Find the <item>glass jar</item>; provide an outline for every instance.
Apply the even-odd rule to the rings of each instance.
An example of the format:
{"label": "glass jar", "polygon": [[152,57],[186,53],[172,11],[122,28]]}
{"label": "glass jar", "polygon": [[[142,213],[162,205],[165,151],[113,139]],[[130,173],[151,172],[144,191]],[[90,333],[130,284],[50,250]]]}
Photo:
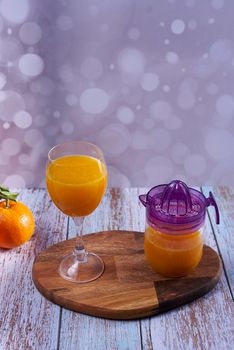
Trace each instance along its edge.
{"label": "glass jar", "polygon": [[186,275],[196,268],[200,261],[202,256],[203,244],[202,228],[192,232],[180,232],[172,233],[159,231],[147,224],[146,226],[144,242],[144,250],[147,260],[153,269],[154,271],[166,276],[173,277],[178,277]]}
{"label": "glass jar", "polygon": [[200,192],[194,189],[188,187],[182,181],[176,180],[167,185],[161,185],[154,187],[145,195],[140,195],[140,200],[146,208],[146,224],[144,244],[144,251],[147,260],[154,271],[163,275],[171,277],[176,277],[185,276],[195,269],[201,260],[203,248],[203,229],[205,221],[206,207],[210,205],[214,205],[216,212],[216,222],[219,223],[219,214],[217,205],[212,194],[207,198]]}

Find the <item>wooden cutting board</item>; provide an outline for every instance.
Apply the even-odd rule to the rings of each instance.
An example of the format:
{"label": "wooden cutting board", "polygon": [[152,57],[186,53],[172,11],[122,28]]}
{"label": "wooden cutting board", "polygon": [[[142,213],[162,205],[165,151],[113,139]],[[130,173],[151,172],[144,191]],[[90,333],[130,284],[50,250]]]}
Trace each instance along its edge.
{"label": "wooden cutting board", "polygon": [[95,316],[113,319],[132,319],[150,316],[163,312],[189,302],[209,292],[218,282],[221,270],[221,265],[219,257],[215,251],[208,246],[204,246],[202,260],[196,270],[186,277],[178,278],[167,278],[153,272],[144,257],[143,244],[144,235],[140,232],[124,231],[108,231],[86,235],[84,239],[87,249],[101,256],[105,264],[105,270],[102,276],[95,281],[84,284],[77,284],[62,279],[58,273],[58,268],[61,258],[72,250],[75,245],[75,239],[67,240],[54,245],[43,251],[38,255],[34,262],[32,274],[33,280],[37,288],[47,299],[68,309]]}

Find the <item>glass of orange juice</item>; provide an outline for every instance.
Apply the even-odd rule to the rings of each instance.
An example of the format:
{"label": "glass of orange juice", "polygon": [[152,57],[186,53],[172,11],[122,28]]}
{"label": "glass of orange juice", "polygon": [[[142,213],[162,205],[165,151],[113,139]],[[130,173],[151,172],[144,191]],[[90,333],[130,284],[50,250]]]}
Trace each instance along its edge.
{"label": "glass of orange juice", "polygon": [[104,272],[104,264],[101,258],[97,255],[91,252],[86,251],[82,237],[84,219],[96,209],[101,201],[106,189],[107,183],[107,172],[104,157],[102,151],[95,145],[87,142],[79,141],[75,141],[58,145],[49,150],[46,171],[46,179],[47,189],[50,196],[55,205],[65,214],[72,218],[75,224],[77,231],[76,245],[73,251],[62,259],[59,269],[59,273],[63,278],[72,282],[83,283],[95,280]]}

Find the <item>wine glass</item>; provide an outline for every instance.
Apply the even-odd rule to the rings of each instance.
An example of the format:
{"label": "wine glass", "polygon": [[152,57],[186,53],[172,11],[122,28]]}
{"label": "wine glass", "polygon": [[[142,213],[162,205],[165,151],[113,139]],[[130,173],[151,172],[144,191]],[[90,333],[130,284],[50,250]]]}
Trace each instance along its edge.
{"label": "wine glass", "polygon": [[104,157],[102,151],[95,145],[87,142],[79,141],[74,141],[58,145],[49,150],[46,171],[46,179],[47,189],[50,196],[55,205],[65,214],[72,218],[75,224],[77,231],[76,245],[73,251],[62,259],[59,269],[59,273],[63,278],[72,282],[83,283],[95,280],[104,272],[104,264],[101,258],[97,255],[91,252],[86,251],[82,237],[84,219],[96,209],[101,201],[106,189],[107,183],[107,172]]}

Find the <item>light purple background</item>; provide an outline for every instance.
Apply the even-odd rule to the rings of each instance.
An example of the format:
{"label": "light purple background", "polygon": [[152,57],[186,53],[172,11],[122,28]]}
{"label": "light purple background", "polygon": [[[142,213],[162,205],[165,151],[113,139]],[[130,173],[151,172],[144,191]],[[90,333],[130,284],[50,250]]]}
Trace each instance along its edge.
{"label": "light purple background", "polygon": [[50,0],[0,0],[0,182],[13,187],[44,186],[44,170],[47,152],[53,145],[69,140],[87,140],[99,145],[105,154],[109,173],[109,185],[114,186],[149,186],[179,178],[191,185],[210,184],[234,184],[234,164],[233,160],[234,142],[234,2],[226,0],[111,0]]}

